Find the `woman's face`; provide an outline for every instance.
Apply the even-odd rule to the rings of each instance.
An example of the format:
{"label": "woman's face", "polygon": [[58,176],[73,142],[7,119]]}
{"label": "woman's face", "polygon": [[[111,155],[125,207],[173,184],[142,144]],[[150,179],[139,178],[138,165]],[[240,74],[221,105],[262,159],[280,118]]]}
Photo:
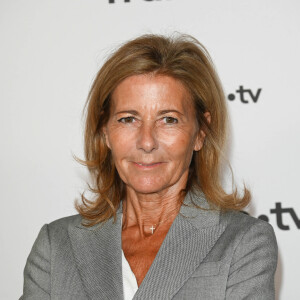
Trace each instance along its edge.
{"label": "woman's face", "polygon": [[180,81],[168,76],[142,75],[136,75],[127,78],[119,84],[112,94],[111,103],[111,112],[109,120],[104,130],[107,145],[111,150],[116,167],[121,178],[128,187],[139,193],[158,193],[175,188],[184,188],[187,182],[189,167],[193,152],[201,149],[204,138],[204,133],[198,129],[193,104],[188,92]]}

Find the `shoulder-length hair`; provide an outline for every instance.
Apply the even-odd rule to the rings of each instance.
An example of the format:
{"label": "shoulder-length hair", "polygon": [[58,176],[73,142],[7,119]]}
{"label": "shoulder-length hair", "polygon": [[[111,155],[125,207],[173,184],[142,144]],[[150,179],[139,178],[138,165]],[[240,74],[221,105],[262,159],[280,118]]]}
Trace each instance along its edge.
{"label": "shoulder-length hair", "polygon": [[[82,194],[82,203],[76,203],[76,208],[86,221],[88,226],[94,225],[116,216],[116,211],[125,195],[125,185],[120,178],[114,164],[111,153],[105,142],[103,127],[107,124],[110,114],[111,95],[120,82],[129,76],[141,74],[153,74],[170,76],[181,81],[189,92],[194,102],[194,106],[199,127],[206,133],[205,143],[200,151],[194,152],[190,167],[188,180],[185,193],[192,189],[197,190],[204,194],[211,207],[226,210],[230,209],[239,210],[246,206],[250,200],[250,192],[244,187],[244,195],[240,198],[236,188],[230,193],[226,193],[222,187],[221,180],[220,164],[226,137],[227,125],[227,113],[225,96],[220,82],[208,52],[201,43],[191,36],[183,35],[172,37],[167,37],[159,35],[144,35],[124,44],[112,54],[99,71],[93,83],[87,99],[86,108],[85,147],[85,160],[81,162],[87,166],[92,176],[94,182],[88,186],[96,196],[93,201],[89,200]],[[211,119],[209,124],[204,114],[209,111]]]}

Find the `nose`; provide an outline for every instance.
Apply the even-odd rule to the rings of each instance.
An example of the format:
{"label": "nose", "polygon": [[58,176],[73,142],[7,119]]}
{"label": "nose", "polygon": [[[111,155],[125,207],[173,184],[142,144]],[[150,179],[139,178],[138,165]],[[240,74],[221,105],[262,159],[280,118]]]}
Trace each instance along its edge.
{"label": "nose", "polygon": [[149,153],[158,148],[158,144],[156,136],[155,128],[154,128],[153,124],[142,124],[144,125],[140,126],[138,133],[137,142],[137,149],[142,150],[147,153]]}

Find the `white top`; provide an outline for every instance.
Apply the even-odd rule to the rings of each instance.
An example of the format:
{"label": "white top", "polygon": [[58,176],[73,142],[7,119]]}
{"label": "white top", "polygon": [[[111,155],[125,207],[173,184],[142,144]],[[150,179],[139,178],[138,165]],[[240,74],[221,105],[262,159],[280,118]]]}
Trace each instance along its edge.
{"label": "white top", "polygon": [[131,269],[129,264],[124,254],[123,249],[122,252],[122,271],[123,283],[123,287],[124,299],[127,300],[132,300],[138,288],[138,286],[135,275],[134,274]]}
{"label": "white top", "polygon": [[[124,254],[123,249],[122,252],[122,270],[123,288],[124,300],[132,300],[138,288],[138,286],[135,275],[134,274],[132,271],[130,266]],[[121,221],[122,223],[122,218]]]}

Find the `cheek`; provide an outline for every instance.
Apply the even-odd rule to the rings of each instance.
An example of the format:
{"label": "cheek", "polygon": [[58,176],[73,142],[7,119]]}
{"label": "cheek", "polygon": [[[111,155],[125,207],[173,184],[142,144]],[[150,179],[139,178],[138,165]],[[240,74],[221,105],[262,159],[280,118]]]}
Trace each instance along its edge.
{"label": "cheek", "polygon": [[110,130],[107,137],[109,145],[113,156],[116,160],[120,159],[129,152],[132,151],[132,148],[135,147],[135,143],[133,135],[129,132],[125,130],[120,129],[116,129],[114,130]]}
{"label": "cheek", "polygon": [[182,162],[190,161],[191,158],[193,153],[194,145],[194,140],[189,133],[185,131],[181,131],[174,134],[170,134],[166,135],[161,139],[163,147],[174,159],[175,160],[179,160]]}

